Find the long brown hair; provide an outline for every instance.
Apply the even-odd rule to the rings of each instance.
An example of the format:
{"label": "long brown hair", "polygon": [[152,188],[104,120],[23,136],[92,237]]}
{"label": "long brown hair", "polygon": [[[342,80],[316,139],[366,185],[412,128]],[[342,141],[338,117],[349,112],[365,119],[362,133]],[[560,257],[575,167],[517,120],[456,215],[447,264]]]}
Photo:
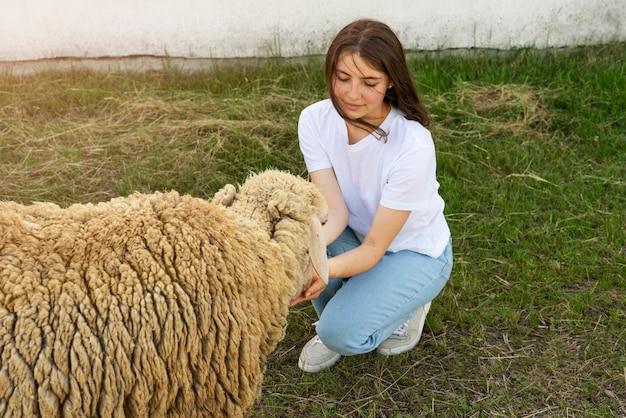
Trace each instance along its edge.
{"label": "long brown hair", "polygon": [[386,140],[388,134],[379,127],[360,119],[351,119],[344,114],[337,102],[332,86],[337,63],[343,54],[357,54],[377,70],[385,73],[389,78],[392,87],[387,90],[383,100],[401,111],[406,119],[418,121],[426,127],[429,122],[427,111],[419,98],[413,82],[408,70],[403,47],[394,32],[384,23],[369,19],[359,19],[342,28],[332,42],[326,54],[325,73],[330,98],[339,115],[345,120],[364,127],[371,132],[375,132],[378,137]]}

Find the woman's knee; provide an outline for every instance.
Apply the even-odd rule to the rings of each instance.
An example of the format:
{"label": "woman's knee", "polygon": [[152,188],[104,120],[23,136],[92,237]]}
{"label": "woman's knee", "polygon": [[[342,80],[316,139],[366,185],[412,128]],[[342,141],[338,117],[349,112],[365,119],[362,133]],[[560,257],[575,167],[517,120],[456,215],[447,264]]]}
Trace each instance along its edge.
{"label": "woman's knee", "polygon": [[318,317],[320,317],[325,308],[326,305],[335,294],[341,287],[343,285],[343,281],[340,279],[330,279],[326,288],[319,296],[319,297],[311,301]]}
{"label": "woman's knee", "polygon": [[342,355],[347,356],[361,354],[371,351],[375,347],[369,348],[367,344],[367,338],[356,334],[350,330],[327,321],[320,321],[317,325],[316,330],[318,335],[324,344],[330,349]]}
{"label": "woman's knee", "polygon": [[351,250],[359,246],[360,242],[350,227],[346,227],[342,233],[331,243],[327,247],[327,252],[328,256],[333,257],[339,255],[343,253]]}

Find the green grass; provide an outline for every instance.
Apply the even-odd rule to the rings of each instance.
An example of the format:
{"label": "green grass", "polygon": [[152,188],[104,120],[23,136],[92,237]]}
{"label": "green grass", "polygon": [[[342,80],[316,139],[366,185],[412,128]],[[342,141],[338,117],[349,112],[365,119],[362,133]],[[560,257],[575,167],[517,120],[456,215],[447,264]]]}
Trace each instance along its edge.
{"label": "green grass", "polygon": [[[296,365],[300,347],[313,335],[314,312],[309,305],[292,310],[287,335],[270,360],[262,392],[253,415],[260,417],[566,416],[626,416],[626,104],[625,43],[597,47],[547,51],[523,50],[497,55],[478,52],[469,58],[410,56],[409,65],[433,120],[431,128],[438,152],[438,174],[454,241],[455,265],[450,282],[434,302],[421,343],[410,353],[388,359],[372,354],[342,359],[333,369],[310,375],[300,371]],[[184,74],[173,70],[142,74],[98,74],[89,72],[45,73],[28,77],[0,76],[0,199],[21,201],[48,200],[63,204],[104,200],[133,191],[174,190],[207,198],[226,182],[240,182],[250,172],[274,166],[304,176],[306,171],[297,144],[297,117],[303,107],[326,96],[321,62],[314,58],[306,65],[267,64],[257,68],[237,68],[209,73]]]}

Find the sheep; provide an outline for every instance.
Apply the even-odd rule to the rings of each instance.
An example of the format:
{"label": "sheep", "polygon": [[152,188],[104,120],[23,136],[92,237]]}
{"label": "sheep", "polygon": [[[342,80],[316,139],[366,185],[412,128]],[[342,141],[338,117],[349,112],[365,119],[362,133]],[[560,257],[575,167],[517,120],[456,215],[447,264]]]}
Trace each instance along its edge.
{"label": "sheep", "polygon": [[61,416],[112,416],[145,417],[246,416],[258,395],[267,358],[284,336],[290,300],[309,286],[313,268],[325,281],[329,272],[320,228],[327,211],[325,200],[313,184],[285,172],[270,170],[250,176],[238,189],[227,184],[208,201],[173,192],[146,194],[137,193],[98,204],[76,204],[64,209],[50,203],[21,204],[0,201],[0,415],[56,417]]}

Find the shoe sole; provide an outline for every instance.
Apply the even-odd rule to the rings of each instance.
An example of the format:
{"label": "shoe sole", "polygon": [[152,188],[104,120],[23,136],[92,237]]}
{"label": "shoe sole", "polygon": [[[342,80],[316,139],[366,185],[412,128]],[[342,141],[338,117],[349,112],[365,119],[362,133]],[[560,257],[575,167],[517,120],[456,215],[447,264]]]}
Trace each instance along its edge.
{"label": "shoe sole", "polygon": [[414,343],[402,346],[398,346],[393,348],[386,348],[378,347],[377,352],[382,355],[387,356],[395,355],[403,353],[412,350],[417,344],[420,341],[423,330],[425,324],[425,320],[430,308],[430,301],[425,307],[421,322],[418,331],[417,337]]}
{"label": "shoe sole", "polygon": [[325,362],[314,366],[308,365],[303,364],[302,359],[299,359],[298,364],[299,368],[304,371],[310,373],[315,373],[330,367],[336,363],[342,356],[338,353],[337,356],[332,358]]}

